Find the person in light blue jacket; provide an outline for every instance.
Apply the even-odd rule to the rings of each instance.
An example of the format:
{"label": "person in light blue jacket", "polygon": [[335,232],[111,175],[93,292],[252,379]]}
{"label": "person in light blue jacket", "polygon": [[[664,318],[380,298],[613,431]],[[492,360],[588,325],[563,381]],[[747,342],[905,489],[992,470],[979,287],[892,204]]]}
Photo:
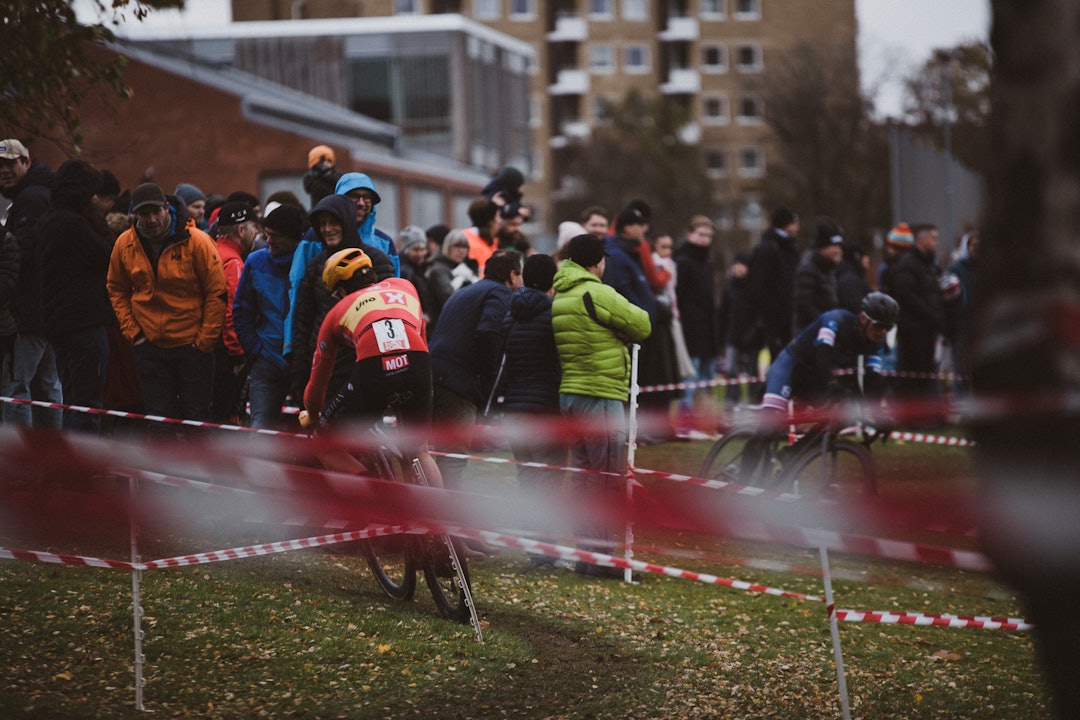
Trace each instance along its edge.
{"label": "person in light blue jacket", "polygon": [[376,206],[382,201],[370,177],[363,173],[352,172],[342,175],[335,186],[335,194],[343,195],[350,199],[356,207],[356,216],[358,231],[362,243],[379,248],[389,256],[394,266],[395,277],[400,277],[400,260],[393,238],[384,232],[375,228],[377,212]]}

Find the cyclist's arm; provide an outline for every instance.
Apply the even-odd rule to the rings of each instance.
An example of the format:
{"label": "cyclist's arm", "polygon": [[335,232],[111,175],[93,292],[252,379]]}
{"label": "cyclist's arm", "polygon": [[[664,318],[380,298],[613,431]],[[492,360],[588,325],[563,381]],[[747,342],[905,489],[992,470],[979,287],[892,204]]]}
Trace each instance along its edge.
{"label": "cyclist's arm", "polygon": [[343,304],[339,302],[327,315],[320,328],[313,358],[310,377],[304,392],[304,406],[314,418],[321,412],[325,402],[325,393],[331,377],[340,342],[337,336],[337,332],[341,319]]}

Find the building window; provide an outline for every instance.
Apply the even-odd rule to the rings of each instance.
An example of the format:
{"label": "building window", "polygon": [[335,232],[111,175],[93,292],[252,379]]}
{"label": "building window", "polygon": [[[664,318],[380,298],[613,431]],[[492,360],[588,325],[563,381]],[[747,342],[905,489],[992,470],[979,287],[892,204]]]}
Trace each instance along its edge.
{"label": "building window", "polygon": [[476,20],[496,20],[500,18],[500,6],[501,0],[474,0],[473,5],[473,15]]}
{"label": "building window", "polygon": [[535,18],[535,0],[511,0],[510,9],[510,18],[514,20],[531,20]]}
{"label": "building window", "polygon": [[739,212],[739,224],[742,229],[756,231],[762,228],[764,220],[764,214],[761,199],[755,194],[749,194],[744,197],[742,205]]}
{"label": "building window", "polygon": [[729,152],[724,148],[714,147],[706,150],[704,154],[705,166],[706,172],[709,177],[714,179],[727,177],[729,173]]}
{"label": "building window", "polygon": [[701,15],[703,19],[714,20],[725,18],[725,5],[727,0],[701,0]]}
{"label": "building window", "polygon": [[734,15],[737,20],[761,20],[761,0],[735,0],[735,10]]}
{"label": "building window", "polygon": [[649,72],[651,62],[649,48],[643,45],[631,45],[624,48],[623,58],[624,70],[628,73],[637,74],[641,74]]}
{"label": "building window", "polygon": [[727,125],[730,121],[730,116],[729,103],[726,97],[719,95],[705,96],[703,99],[703,118],[705,123],[711,125]]}
{"label": "building window", "polygon": [[592,20],[602,20],[611,19],[613,12],[613,0],[588,0],[589,15]]}
{"label": "building window", "polygon": [[615,105],[611,100],[598,96],[593,96],[593,114],[594,122],[599,125],[609,125],[614,121]]}
{"label": "building window", "polygon": [[649,19],[648,9],[646,0],[622,0],[621,15],[623,20],[639,21]]}
{"label": "building window", "polygon": [[755,95],[745,95],[740,97],[738,107],[738,122],[742,125],[759,125],[764,122],[764,104],[761,98]]}
{"label": "building window", "polygon": [[420,13],[419,0],[395,0],[395,12],[399,15],[408,15]]}
{"label": "building window", "polygon": [[616,66],[614,48],[609,44],[594,44],[589,46],[589,65],[591,72],[599,74],[609,74],[615,72]]}
{"label": "building window", "polygon": [[743,73],[756,72],[760,72],[763,68],[763,53],[761,47],[756,44],[742,44],[736,47],[736,66],[738,71]]}
{"label": "building window", "polygon": [[728,65],[727,49],[725,45],[721,44],[708,44],[701,47],[701,67],[702,71],[712,73],[722,73],[727,71]]}
{"label": "building window", "polygon": [[738,171],[741,178],[759,178],[765,176],[765,157],[763,148],[757,146],[743,147],[739,152],[739,164]]}

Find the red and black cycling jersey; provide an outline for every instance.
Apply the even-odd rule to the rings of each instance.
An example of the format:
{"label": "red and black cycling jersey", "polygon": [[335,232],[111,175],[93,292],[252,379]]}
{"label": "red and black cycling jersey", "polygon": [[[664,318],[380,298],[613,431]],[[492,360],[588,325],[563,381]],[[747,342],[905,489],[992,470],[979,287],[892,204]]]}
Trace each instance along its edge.
{"label": "red and black cycling jersey", "polygon": [[337,303],[327,315],[321,325],[312,364],[311,376],[304,394],[304,403],[307,408],[317,410],[324,405],[326,388],[340,347],[354,347],[357,362],[371,358],[381,358],[384,372],[390,374],[408,369],[409,353],[427,352],[426,328],[418,295],[414,286],[401,278],[390,278],[349,295]]}

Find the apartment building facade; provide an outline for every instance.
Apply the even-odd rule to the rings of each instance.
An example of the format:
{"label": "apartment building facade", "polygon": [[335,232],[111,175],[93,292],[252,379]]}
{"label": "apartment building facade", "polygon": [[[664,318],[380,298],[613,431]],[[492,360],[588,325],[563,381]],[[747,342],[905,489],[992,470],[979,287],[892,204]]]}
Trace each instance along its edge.
{"label": "apartment building facade", "polygon": [[[550,217],[551,200],[574,194],[578,186],[568,172],[570,157],[632,89],[650,97],[662,96],[683,106],[690,120],[681,133],[682,140],[699,145],[712,191],[712,208],[702,208],[724,231],[755,233],[767,217],[762,188],[771,167],[780,165],[766,117],[762,91],[770,70],[787,52],[801,44],[850,48],[854,57],[857,27],[853,0],[292,0],[232,0],[234,22],[323,17],[365,17],[457,13],[528,44],[535,50],[528,102],[531,135],[527,162],[531,182],[525,187],[529,200],[538,207],[537,228],[548,231],[566,218]],[[497,118],[509,108],[497,105],[488,107]]]}

